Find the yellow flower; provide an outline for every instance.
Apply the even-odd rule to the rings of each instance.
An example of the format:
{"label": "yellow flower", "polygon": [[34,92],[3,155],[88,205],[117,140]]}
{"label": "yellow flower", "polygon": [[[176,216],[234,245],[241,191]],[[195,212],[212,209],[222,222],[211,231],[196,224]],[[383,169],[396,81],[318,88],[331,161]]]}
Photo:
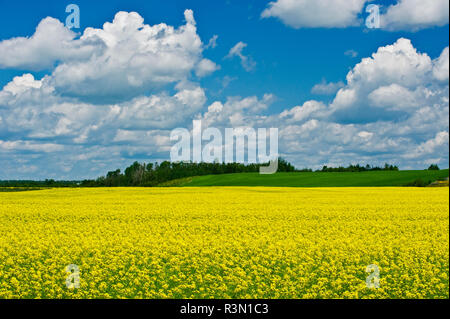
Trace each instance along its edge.
{"label": "yellow flower", "polygon": [[[51,189],[32,192],[0,192],[0,261],[0,298],[449,298],[449,188],[282,188],[212,187],[208,188],[105,188]],[[380,289],[366,288],[367,266],[374,264],[378,266]],[[78,274],[79,288],[67,289],[66,280]],[[66,272],[67,265],[77,265],[79,274]]]}

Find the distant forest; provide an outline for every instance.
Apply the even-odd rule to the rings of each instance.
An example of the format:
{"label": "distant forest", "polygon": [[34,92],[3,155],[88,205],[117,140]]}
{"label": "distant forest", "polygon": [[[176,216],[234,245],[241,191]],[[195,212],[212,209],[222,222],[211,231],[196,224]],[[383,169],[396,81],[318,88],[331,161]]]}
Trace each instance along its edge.
{"label": "distant forest", "polygon": [[[173,163],[168,161],[164,161],[160,163],[140,163],[136,161],[122,172],[120,169],[114,171],[110,171],[104,176],[94,179],[79,181],[56,181],[52,179],[47,179],[44,181],[27,181],[29,180],[0,181],[0,187],[101,187],[124,186],[144,186],[149,187],[158,185],[172,180],[195,176],[240,173],[259,172],[260,166],[267,166],[269,163],[257,164],[227,163],[187,163],[181,162]],[[315,172],[353,172],[376,171],[398,171],[399,167],[385,163],[384,167],[356,165],[350,165],[347,167],[329,167],[325,166]],[[278,172],[313,172],[313,169],[296,169],[292,164],[279,157],[278,166]],[[439,170],[438,165],[432,165],[427,169],[432,170]]]}

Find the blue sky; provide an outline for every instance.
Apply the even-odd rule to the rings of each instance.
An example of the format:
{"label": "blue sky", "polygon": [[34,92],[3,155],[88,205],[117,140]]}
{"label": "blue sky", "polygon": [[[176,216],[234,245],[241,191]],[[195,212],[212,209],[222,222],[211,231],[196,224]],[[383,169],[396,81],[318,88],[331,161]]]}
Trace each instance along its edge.
{"label": "blue sky", "polygon": [[[47,34],[34,42],[6,42],[18,37],[32,37],[39,23],[48,16],[64,23],[68,14],[64,11],[69,1],[0,1],[0,88],[4,88],[0,100],[0,162],[0,178],[79,178],[94,177],[116,167],[122,168],[135,160],[155,161],[168,158],[170,143],[167,138],[174,127],[188,127],[194,118],[201,118],[209,125],[219,127],[249,126],[258,127],[276,126],[281,130],[280,153],[298,166],[346,165],[351,162],[377,164],[389,161],[406,168],[422,168],[433,162],[448,167],[448,120],[441,120],[448,112],[448,78],[440,74],[448,70],[448,31],[448,1],[422,1],[432,9],[426,11],[418,7],[416,0],[384,1],[333,1],[327,7],[319,7],[309,0],[297,0],[292,8],[288,1],[195,1],[75,1],[80,8],[80,28],[71,30],[79,34],[72,38],[56,27],[56,23],[44,30]],[[161,23],[181,29],[186,23],[185,9],[192,9],[196,36],[203,44],[197,47],[181,44],[187,53],[173,47],[170,55],[160,54],[179,62],[168,63],[166,69],[145,66],[158,60],[148,60],[142,70],[147,74],[134,74],[117,52],[135,49],[136,42],[127,41],[105,54],[100,43],[94,48],[85,43],[80,46],[74,44],[88,27],[102,30],[104,22],[112,22],[117,12],[137,12],[144,20],[143,24],[153,26]],[[89,65],[96,53],[118,58],[118,69],[125,68],[131,87],[112,89],[115,84],[101,85],[119,75],[98,63]],[[369,58],[380,49],[396,44],[391,58],[382,53],[372,61],[378,74],[368,67],[358,75],[365,78],[348,83],[346,77],[365,58]],[[370,3],[380,5],[382,17],[381,29],[365,28],[366,7]],[[77,63],[81,63],[87,68],[96,66],[105,77],[84,76],[77,82],[64,76],[62,70],[82,70]],[[210,61],[215,68],[198,77],[199,62],[203,59]],[[357,95],[350,104],[341,103],[346,91]],[[240,42],[245,45],[239,54],[230,54],[230,50]],[[5,90],[7,84],[29,73],[33,78],[25,77]],[[384,77],[383,73],[398,72],[402,77]],[[207,46],[209,40],[217,35],[216,46]],[[381,80],[374,84],[366,78],[373,75]],[[68,41],[71,50],[59,46],[62,41]],[[219,106],[220,111],[207,111],[211,105]],[[91,53],[81,54],[82,46]],[[171,78],[159,81],[161,74]],[[400,102],[391,99],[404,95]],[[132,31],[121,36],[133,37]],[[143,137],[148,138],[148,144],[142,143]],[[179,100],[182,93],[189,98]],[[70,111],[62,109],[69,103]],[[424,18],[419,12],[428,12]]]}

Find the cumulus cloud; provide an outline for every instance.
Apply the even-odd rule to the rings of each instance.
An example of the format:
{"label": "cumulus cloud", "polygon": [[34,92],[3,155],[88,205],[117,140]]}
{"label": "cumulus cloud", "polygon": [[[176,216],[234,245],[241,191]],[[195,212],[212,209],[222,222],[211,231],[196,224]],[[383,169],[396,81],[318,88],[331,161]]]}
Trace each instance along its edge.
{"label": "cumulus cloud", "polygon": [[432,67],[432,62],[430,57],[425,53],[419,53],[413,46],[409,39],[399,38],[394,44],[381,47],[369,58],[365,58],[358,64],[354,68],[347,76],[347,82],[351,85],[358,83],[364,83],[369,86],[376,86],[382,84],[390,84],[393,82],[402,83],[408,87],[414,87],[423,83],[429,75],[428,73]]}
{"label": "cumulus cloud", "polygon": [[[163,24],[148,26],[137,13],[118,13],[112,22],[99,29],[87,28],[79,38],[66,29],[62,30],[56,20],[48,19],[32,37],[7,40],[0,42],[0,66],[36,69],[55,68],[47,75],[39,79],[27,73],[12,79],[0,92],[0,178],[82,178],[98,176],[106,171],[126,166],[133,160],[167,160],[171,144],[169,138],[171,128],[190,126],[192,119],[202,119],[204,127],[279,127],[280,154],[300,167],[317,167],[321,165],[346,165],[350,163],[382,164],[386,162],[398,164],[403,168],[418,168],[432,161],[444,166],[448,165],[448,47],[436,59],[416,50],[410,40],[401,38],[392,44],[381,47],[369,57],[364,58],[348,72],[345,83],[320,83],[312,90],[317,94],[334,95],[330,103],[311,100],[275,113],[269,109],[276,97],[268,93],[262,96],[233,97],[207,102],[205,90],[194,80],[217,70],[219,66],[202,56],[205,46],[198,37],[193,13],[187,9],[185,16],[186,24],[176,28]],[[230,50],[228,57],[238,57],[249,71],[254,65],[253,60],[242,52],[247,44],[240,42]],[[49,23],[62,41],[51,43],[40,34],[50,28],[44,24]],[[36,62],[34,54],[7,55],[21,47],[31,52],[44,54],[45,58]]]}
{"label": "cumulus cloud", "polygon": [[270,2],[268,6],[261,14],[262,18],[274,17],[278,18],[285,24],[296,29],[301,28],[343,28],[351,26],[356,26],[360,25],[360,20],[357,15],[361,12],[366,0],[322,0],[318,1],[304,0],[278,0],[275,2]]}
{"label": "cumulus cloud", "polygon": [[449,0],[399,0],[396,4],[389,6],[385,14],[381,15],[380,19],[382,28],[390,30],[402,30],[415,31],[426,28],[436,26],[443,26],[449,23]]}
{"label": "cumulus cloud", "polygon": [[418,96],[416,96],[422,92],[415,92],[411,91],[406,88],[395,83],[388,86],[383,86],[376,89],[369,94],[368,97],[372,105],[379,107],[384,107],[392,109],[397,109],[399,110],[417,107],[418,106]]}
{"label": "cumulus cloud", "polygon": [[264,111],[269,105],[256,97],[232,99],[224,103],[217,101],[209,105],[208,110],[200,116],[208,126],[224,127],[239,126],[262,127],[279,127],[279,140],[280,154],[300,167],[310,167],[317,168],[321,165],[347,165],[351,163],[366,163],[383,166],[385,162],[397,164],[402,168],[420,168],[431,162],[444,166],[448,165],[448,138],[449,94],[448,81],[444,81],[445,59],[449,49],[444,49],[440,57],[433,60],[425,53],[418,52],[409,39],[400,38],[395,43],[381,47],[370,57],[364,58],[352,68],[342,86],[329,104],[312,100],[285,110],[278,114],[265,115],[262,111],[254,112],[251,106],[260,105]]}
{"label": "cumulus cloud", "polygon": [[[122,129],[139,130],[146,130],[158,128],[172,128],[185,122],[201,109],[206,101],[204,90],[198,86],[193,85],[183,85],[177,86],[177,92],[173,95],[163,92],[153,95],[137,97],[127,102],[97,106],[57,95],[54,89],[47,87],[39,81],[34,80],[33,76],[28,73],[21,77],[17,77],[0,91],[0,115],[2,119],[2,126],[0,133],[12,135],[20,133],[23,137],[32,138],[52,138],[66,143],[70,140],[74,143],[82,143],[95,140],[100,144],[102,136],[112,130]],[[108,141],[109,135],[106,135],[104,140]]]}
{"label": "cumulus cloud", "polygon": [[195,71],[196,75],[199,77],[203,77],[208,75],[221,68],[209,59],[202,59],[197,65]]}
{"label": "cumulus cloud", "polygon": [[142,94],[156,92],[168,84],[172,84],[187,80],[193,71],[199,76],[206,76],[219,68],[215,63],[202,57],[203,44],[197,33],[196,24],[191,10],[185,10],[186,24],[176,28],[163,23],[151,26],[144,23],[144,19],[137,12],[118,12],[112,22],[105,23],[101,29],[86,28],[80,38],[76,39],[76,34],[64,27],[62,23],[52,18],[46,18],[39,24],[34,35],[29,38],[16,38],[0,42],[0,67],[11,67],[35,70],[56,66],[47,81],[58,93],[95,103],[108,103],[127,100]]}
{"label": "cumulus cloud", "polygon": [[178,125],[188,123],[190,118],[201,109],[206,101],[206,97],[203,89],[199,87],[179,90],[173,97],[166,94],[139,97],[131,101],[116,105],[120,110],[117,119],[120,127],[132,130],[155,128],[173,128]]}
{"label": "cumulus cloud", "polygon": [[54,143],[39,143],[27,141],[20,140],[10,141],[6,141],[0,140],[0,148],[4,151],[19,151],[42,152],[46,152],[46,153],[58,151],[63,150],[63,145],[59,145]]}
{"label": "cumulus cloud", "polygon": [[315,119],[323,117],[326,110],[326,107],[324,103],[312,100],[306,102],[301,106],[296,106],[291,109],[283,111],[280,115],[280,119],[285,119],[287,123],[297,122],[301,122],[310,119]]}
{"label": "cumulus cloud", "polygon": [[247,47],[246,43],[239,41],[236,45],[231,48],[228,54],[225,58],[239,57],[242,66],[247,72],[251,71],[255,68],[256,64],[252,58],[251,56],[244,55],[242,52],[245,47]]}
{"label": "cumulus cloud", "polygon": [[[343,28],[363,25],[361,16],[365,13],[363,10],[364,6],[370,3],[370,0],[279,0],[269,3],[268,7],[262,12],[261,17],[265,18],[274,17],[279,19],[286,25],[296,29],[303,28]],[[393,31],[400,30],[415,31],[426,28],[437,26],[443,26],[449,23],[449,0],[398,0],[395,4],[389,5],[380,18],[382,29]]]}
{"label": "cumulus cloud", "polygon": [[311,93],[319,95],[331,95],[335,94],[338,90],[344,86],[344,83],[341,81],[334,83],[336,82],[331,82],[327,83],[325,79],[323,79],[322,82],[315,85],[313,87],[311,90]]}
{"label": "cumulus cloud", "polygon": [[12,79],[14,80],[5,85],[2,91],[3,96],[7,94],[17,95],[23,93],[29,89],[32,88],[41,88],[42,86],[42,80],[35,80],[33,75],[28,73],[21,76],[17,76]]}
{"label": "cumulus cloud", "polygon": [[444,78],[446,49],[439,59],[433,60],[425,53],[418,52],[413,46],[410,40],[401,37],[394,44],[381,47],[370,57],[362,59],[348,74],[346,78],[347,82],[337,93],[330,107],[336,120],[356,123],[363,122],[371,122],[379,120],[391,120],[400,118],[416,111],[418,107],[441,103],[442,93],[438,88],[439,85],[436,80],[436,76]]}
{"label": "cumulus cloud", "polygon": [[446,130],[442,132],[438,132],[435,137],[417,146],[417,148],[412,152],[404,155],[405,158],[416,158],[424,155],[433,154],[437,152],[439,148],[448,150],[449,138],[449,134]]}
{"label": "cumulus cloud", "polygon": [[[101,29],[87,28],[80,36],[67,29],[57,19],[49,18],[42,20],[33,36],[0,41],[0,68],[17,68],[33,70],[50,70],[50,74],[38,79],[28,73],[15,77],[0,90],[0,162],[4,167],[1,178],[30,178],[32,171],[23,167],[36,167],[40,168],[32,178],[74,176],[73,171],[84,172],[83,176],[91,177],[103,173],[109,164],[112,168],[127,165],[130,158],[165,158],[170,146],[169,136],[171,127],[188,125],[196,113],[200,111],[206,102],[205,91],[196,83],[191,81],[191,74],[195,73],[199,77],[209,75],[220,67],[202,56],[203,45],[196,31],[196,24],[192,10],[185,10],[185,24],[177,28],[162,23],[152,26],[143,23],[143,18],[137,13],[118,12],[113,21],[105,23]],[[44,170],[51,161],[52,170]],[[15,166],[13,162],[20,162],[22,168]]]}
{"label": "cumulus cloud", "polygon": [[[95,174],[104,173],[101,166],[94,172],[87,170],[97,163],[110,163],[113,167],[128,164],[127,159],[139,157],[148,158],[157,156],[170,149],[169,133],[171,128],[188,125],[193,117],[203,106],[206,101],[204,90],[194,84],[177,85],[175,94],[171,95],[165,92],[146,96],[141,96],[126,102],[98,106],[82,102],[56,94],[54,89],[48,88],[45,83],[34,79],[31,75],[27,74],[13,80],[0,91],[0,163],[6,163],[10,173],[16,172],[15,178],[29,176],[26,170],[20,170],[10,163],[17,158],[27,161],[23,163],[45,168],[49,162],[55,163],[47,173],[53,172],[59,176],[74,176],[70,169],[81,169],[77,163],[82,162],[91,162],[84,169],[82,176],[86,177]],[[59,170],[57,164],[62,161],[67,164]],[[1,177],[6,179],[5,171]]]}
{"label": "cumulus cloud", "polygon": [[37,71],[47,69],[52,69],[56,63],[64,61],[73,63],[90,58],[94,54],[101,54],[104,48],[102,42],[97,39],[84,37],[80,39],[76,39],[76,34],[64,26],[59,20],[49,17],[47,17],[40,22],[36,29],[34,34],[30,37],[18,37],[6,40],[0,41],[0,68],[13,68]]}
{"label": "cumulus cloud", "polygon": [[433,70],[433,74],[435,78],[441,81],[447,81],[448,83],[449,77],[449,47],[448,47],[443,50],[443,51],[440,56],[434,63]]}
{"label": "cumulus cloud", "polygon": [[205,127],[210,126],[228,127],[245,126],[253,126],[262,117],[261,113],[267,109],[274,101],[276,97],[272,94],[264,94],[261,99],[255,96],[243,98],[237,97],[229,97],[225,103],[217,101],[208,106],[207,111],[200,115],[198,118],[204,122]]}
{"label": "cumulus cloud", "polygon": [[[95,56],[88,60],[80,63],[65,63],[58,66],[52,74],[52,84],[60,93],[82,97],[90,97],[120,100],[160,88],[166,84],[175,83],[187,79],[198,63],[203,63],[198,69],[200,73],[205,74],[205,62],[201,62],[202,43],[197,33],[192,11],[185,10],[186,24],[176,29],[165,24],[161,24],[152,26],[143,24],[143,19],[139,14],[122,12],[117,13],[112,23],[105,23],[102,29],[86,28],[82,38],[99,38],[107,45],[104,54]],[[208,71],[211,72],[213,62],[210,61]]]}
{"label": "cumulus cloud", "polygon": [[281,117],[288,125],[281,124],[283,140],[282,145],[290,150],[292,158],[302,153],[309,154],[307,160],[338,165],[377,160],[400,164],[405,168],[416,168],[433,161],[448,165],[448,118],[449,114],[448,57],[448,48],[444,49],[439,58],[433,60],[425,53],[418,52],[408,39],[400,38],[394,44],[381,47],[370,57],[362,59],[347,75],[345,86],[341,88],[329,105],[323,105],[310,101],[299,107],[284,111]]}

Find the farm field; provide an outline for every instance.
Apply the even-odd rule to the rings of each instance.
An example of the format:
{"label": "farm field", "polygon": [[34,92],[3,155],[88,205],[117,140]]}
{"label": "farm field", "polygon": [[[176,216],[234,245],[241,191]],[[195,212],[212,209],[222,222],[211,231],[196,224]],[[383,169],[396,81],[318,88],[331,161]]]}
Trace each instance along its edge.
{"label": "farm field", "polygon": [[[28,192],[0,192],[0,298],[449,298],[449,188],[359,188],[193,187],[189,188],[93,188],[51,189]],[[66,267],[69,263],[79,266],[80,287],[72,289],[66,288]],[[376,264],[380,272],[379,289],[369,289],[366,285],[366,266]]]}
{"label": "farm field", "polygon": [[388,186],[403,186],[416,180],[420,179],[426,182],[433,181],[449,177],[449,169],[437,171],[420,170],[402,171],[378,171],[356,172],[310,172],[278,173],[270,175],[263,175],[256,173],[246,173],[199,176],[182,180],[178,183],[171,181],[174,186],[260,186],[287,187],[366,187],[377,186],[381,187]]}

